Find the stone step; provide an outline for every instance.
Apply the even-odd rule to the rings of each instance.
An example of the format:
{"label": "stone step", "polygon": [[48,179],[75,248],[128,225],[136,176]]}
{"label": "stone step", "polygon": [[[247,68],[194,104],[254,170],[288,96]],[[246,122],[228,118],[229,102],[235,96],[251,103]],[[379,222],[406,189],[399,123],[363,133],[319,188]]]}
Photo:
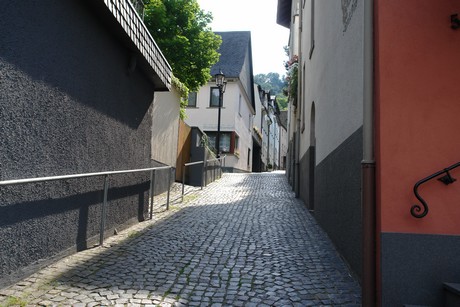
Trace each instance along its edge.
{"label": "stone step", "polygon": [[444,283],[443,286],[444,287],[445,307],[456,307],[460,306],[460,283]]}

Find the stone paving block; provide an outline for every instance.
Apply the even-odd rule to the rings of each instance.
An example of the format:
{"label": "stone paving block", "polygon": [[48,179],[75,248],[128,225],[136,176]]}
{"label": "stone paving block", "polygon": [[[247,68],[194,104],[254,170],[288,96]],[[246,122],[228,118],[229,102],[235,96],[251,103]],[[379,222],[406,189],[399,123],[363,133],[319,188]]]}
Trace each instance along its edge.
{"label": "stone paving block", "polygon": [[[9,295],[25,298],[29,305],[67,305],[191,306],[318,306],[322,305],[341,306],[360,306],[360,286],[353,278],[331,243],[302,202],[296,199],[283,173],[262,173],[258,174],[224,174],[222,178],[201,190],[192,190],[194,196],[182,204],[175,203],[170,211],[155,211],[154,219],[137,224],[115,236],[107,238],[105,246],[93,248],[68,257],[0,292],[0,306]],[[140,233],[131,239],[129,233]]]}

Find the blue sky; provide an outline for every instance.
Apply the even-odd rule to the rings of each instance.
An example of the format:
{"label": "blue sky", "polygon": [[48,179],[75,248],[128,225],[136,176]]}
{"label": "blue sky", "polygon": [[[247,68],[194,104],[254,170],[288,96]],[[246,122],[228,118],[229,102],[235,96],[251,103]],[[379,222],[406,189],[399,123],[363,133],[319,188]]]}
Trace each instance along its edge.
{"label": "blue sky", "polygon": [[214,19],[211,27],[213,31],[238,31],[247,30],[251,31],[253,58],[253,64],[254,74],[263,73],[276,72],[283,76],[285,73],[283,62],[287,60],[283,47],[288,44],[289,34],[289,29],[279,26],[276,21],[277,0],[198,0],[200,7],[204,10],[212,13]]}

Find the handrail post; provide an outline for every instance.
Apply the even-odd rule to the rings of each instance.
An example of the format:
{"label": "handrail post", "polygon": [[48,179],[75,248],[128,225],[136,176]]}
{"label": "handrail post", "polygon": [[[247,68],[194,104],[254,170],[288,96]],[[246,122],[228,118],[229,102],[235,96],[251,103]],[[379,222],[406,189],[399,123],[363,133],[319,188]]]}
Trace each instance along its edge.
{"label": "handrail post", "polygon": [[184,199],[184,195],[185,181],[185,172],[186,166],[184,163],[182,171],[182,192],[181,201],[182,203]]}
{"label": "handrail post", "polygon": [[106,210],[108,191],[108,186],[109,184],[108,179],[108,175],[105,175],[104,178],[104,193],[102,207],[101,214],[100,233],[100,246],[102,246],[104,241],[104,234],[106,218]]}
{"label": "handrail post", "polygon": [[167,199],[166,210],[169,210],[170,195],[171,179],[171,172],[172,168],[169,168],[168,171],[168,186]]}
{"label": "handrail post", "polygon": [[222,176],[222,160],[219,160],[219,180]]}
{"label": "handrail post", "polygon": [[153,214],[154,196],[154,192],[155,174],[155,170],[151,170],[150,179],[150,196],[149,194],[150,202],[150,219],[153,219]]}
{"label": "handrail post", "polygon": [[201,168],[201,181],[200,179],[201,183],[201,190],[203,190],[204,174],[204,165],[205,163],[204,160]]}
{"label": "handrail post", "polygon": [[[204,163],[204,185],[206,188],[207,184],[207,161],[205,158]],[[206,159],[206,156],[205,157]]]}

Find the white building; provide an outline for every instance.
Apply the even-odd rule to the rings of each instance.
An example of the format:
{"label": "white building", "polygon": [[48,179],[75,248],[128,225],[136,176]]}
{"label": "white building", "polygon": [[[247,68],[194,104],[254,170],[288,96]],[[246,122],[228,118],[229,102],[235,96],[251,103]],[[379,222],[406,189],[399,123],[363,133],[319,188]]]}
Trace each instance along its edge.
{"label": "white building", "polygon": [[[220,61],[211,68],[212,77],[221,71],[225,76],[226,84],[221,110],[220,137],[220,149],[221,155],[226,155],[225,166],[227,171],[236,172],[252,172],[253,148],[253,120],[255,113],[255,107],[251,39],[250,31],[236,31],[234,32],[217,32],[222,38],[222,44],[219,50],[220,56]],[[219,90],[215,83],[214,77],[196,93],[190,93],[189,102],[186,112],[188,118],[184,121],[189,125],[198,127],[208,135],[210,148],[215,146],[218,125]]]}
{"label": "white building", "polygon": [[[280,112],[279,107],[276,101],[276,97],[271,95],[270,91],[265,91],[259,85],[258,90],[258,99],[260,99],[260,107],[257,103],[256,116],[257,123],[261,128],[262,142],[260,158],[261,159],[262,171],[280,169],[285,167],[281,167],[282,157],[281,147],[284,149],[283,156],[285,157],[287,153],[287,134],[286,130],[280,117]],[[286,127],[286,121],[283,122]]]}
{"label": "white building", "polygon": [[288,111],[280,111],[280,113],[278,117],[278,121],[280,125],[279,154],[279,168],[285,170],[286,168],[287,163],[288,143],[287,122]]}
{"label": "white building", "polygon": [[262,89],[261,89],[260,85],[254,84],[255,100],[255,111],[256,109],[255,115],[253,119],[253,157],[252,168],[253,172],[260,172],[265,170],[266,159],[265,161],[262,157],[263,155],[262,144],[263,146],[263,139],[262,116],[262,111],[263,105],[262,107],[261,93],[263,93]]}

